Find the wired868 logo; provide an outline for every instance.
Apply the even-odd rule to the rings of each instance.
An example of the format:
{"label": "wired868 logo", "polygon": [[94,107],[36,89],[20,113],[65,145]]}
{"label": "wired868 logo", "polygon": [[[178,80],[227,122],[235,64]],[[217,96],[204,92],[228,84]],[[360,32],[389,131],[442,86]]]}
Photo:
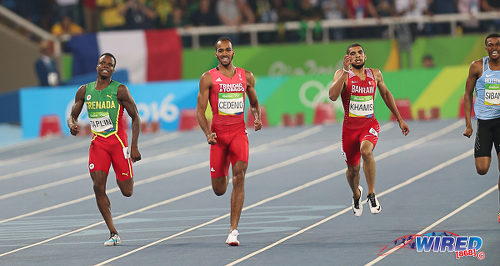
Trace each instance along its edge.
{"label": "wired868 logo", "polygon": [[[465,257],[473,257],[482,260],[485,258],[485,253],[480,250],[483,244],[482,238],[477,236],[460,236],[451,232],[445,232],[431,232],[421,235],[406,235],[393,241],[395,247],[401,248],[412,249],[419,253],[438,252],[451,252],[455,253],[455,258],[458,259]],[[386,255],[385,251],[391,247],[387,245],[382,248],[378,255]]]}

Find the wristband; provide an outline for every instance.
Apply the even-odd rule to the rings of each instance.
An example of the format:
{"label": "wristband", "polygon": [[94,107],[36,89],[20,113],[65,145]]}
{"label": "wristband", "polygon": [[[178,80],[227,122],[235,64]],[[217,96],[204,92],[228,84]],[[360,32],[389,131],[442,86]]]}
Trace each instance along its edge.
{"label": "wristband", "polygon": [[350,71],[348,70],[347,70],[344,68],[342,68],[343,71],[347,73]]}

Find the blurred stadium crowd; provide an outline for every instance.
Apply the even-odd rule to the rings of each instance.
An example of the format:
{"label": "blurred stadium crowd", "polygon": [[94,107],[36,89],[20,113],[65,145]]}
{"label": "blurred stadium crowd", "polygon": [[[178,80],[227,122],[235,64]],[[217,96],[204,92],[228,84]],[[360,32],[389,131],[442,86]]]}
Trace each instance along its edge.
{"label": "blurred stadium crowd", "polygon": [[[223,25],[231,26],[258,23],[278,23],[278,31],[262,39],[262,43],[302,41],[304,37],[300,31],[291,33],[279,28],[280,23],[291,21],[305,22],[347,18],[354,19],[392,17],[417,17],[425,15],[442,14],[475,13],[493,11],[500,11],[500,1],[496,0],[195,0],[0,0],[1,4],[37,25],[57,36],[67,37],[85,32],[92,32],[112,30],[176,28]],[[371,28],[352,29],[336,28],[330,30],[330,39],[335,40],[349,38],[387,38],[387,29],[381,27],[375,30]],[[500,30],[500,19],[496,21],[488,21],[480,22],[475,20],[459,23],[460,30],[464,32],[481,32]],[[415,24],[410,27],[413,36],[423,35],[450,34],[450,24]],[[314,31],[314,39],[321,39],[322,28],[319,22]],[[245,43],[244,37],[238,42]]]}

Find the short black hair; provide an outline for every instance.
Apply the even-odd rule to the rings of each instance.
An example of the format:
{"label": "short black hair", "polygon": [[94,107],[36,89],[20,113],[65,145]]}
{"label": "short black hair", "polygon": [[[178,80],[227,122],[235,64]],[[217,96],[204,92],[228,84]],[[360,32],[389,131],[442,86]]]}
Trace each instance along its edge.
{"label": "short black hair", "polygon": [[215,44],[215,48],[217,51],[217,43],[221,41],[227,41],[231,42],[232,45],[232,42],[230,38],[226,36],[221,36],[223,37],[219,37],[216,41]]}
{"label": "short black hair", "polygon": [[349,54],[349,49],[353,47],[361,47],[363,50],[364,52],[364,49],[361,44],[357,43],[352,43],[352,44],[348,46],[346,50],[346,54]]}
{"label": "short black hair", "polygon": [[487,43],[487,39],[491,38],[495,38],[496,37],[500,38],[500,34],[496,33],[490,33],[487,37],[486,35],[485,42],[485,46]]}
{"label": "short black hair", "polygon": [[99,59],[104,56],[109,56],[113,58],[114,62],[114,68],[116,65],[116,59],[114,55],[110,53],[107,52],[102,54],[99,56]]}

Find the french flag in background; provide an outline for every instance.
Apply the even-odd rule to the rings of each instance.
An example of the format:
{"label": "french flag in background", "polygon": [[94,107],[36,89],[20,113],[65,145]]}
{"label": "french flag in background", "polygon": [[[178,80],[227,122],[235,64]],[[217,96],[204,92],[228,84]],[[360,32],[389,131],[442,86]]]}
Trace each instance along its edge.
{"label": "french flag in background", "polygon": [[172,80],[177,80],[182,78],[182,43],[180,37],[175,29],[168,29],[166,30],[145,30],[123,31],[116,31],[92,33],[75,36],[69,41],[68,46],[73,55],[73,76],[83,75],[96,71],[97,61],[100,54],[108,52],[114,55],[117,60],[117,65],[115,70],[127,70],[130,83],[142,83],[151,81]]}

